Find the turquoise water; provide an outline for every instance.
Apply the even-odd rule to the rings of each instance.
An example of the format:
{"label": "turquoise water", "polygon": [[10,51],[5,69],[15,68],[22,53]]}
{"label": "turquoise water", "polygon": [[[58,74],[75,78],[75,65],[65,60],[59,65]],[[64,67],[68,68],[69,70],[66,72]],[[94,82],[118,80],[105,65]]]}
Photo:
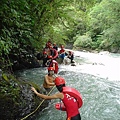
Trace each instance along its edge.
{"label": "turquoise water", "polygon": [[[65,78],[66,82],[67,82],[66,85],[75,88],[81,93],[83,100],[84,103],[81,109],[79,109],[79,110],[81,114],[82,120],[120,120],[120,81],[119,72],[118,70],[120,69],[119,62],[120,56],[118,55],[113,55],[115,54],[110,55],[100,56],[96,54],[84,53],[79,53],[81,57],[76,57],[77,65],[77,66],[64,65],[60,65],[59,68],[59,75]],[[65,120],[66,118],[66,113],[55,109],[54,106],[56,102],[59,102],[59,100],[52,100],[47,108],[46,108],[38,115],[36,120]],[[36,69],[32,69],[21,71],[17,74],[17,75],[23,79],[34,82],[40,85],[43,83],[43,78],[45,77],[43,76],[47,74],[47,69],[45,68],[34,68]],[[109,61],[111,64],[112,60],[114,62],[112,66],[113,67],[109,67]],[[56,89],[51,93],[53,94],[58,91]],[[99,60],[97,61],[98,56],[99,56]],[[93,64],[94,63],[98,63],[96,64],[94,66]],[[91,57],[95,58],[97,59],[91,59],[93,58]],[[78,51],[76,54],[78,55]],[[101,63],[103,64],[97,64]],[[83,61],[86,60],[85,62]],[[116,60],[116,65],[115,63]]]}

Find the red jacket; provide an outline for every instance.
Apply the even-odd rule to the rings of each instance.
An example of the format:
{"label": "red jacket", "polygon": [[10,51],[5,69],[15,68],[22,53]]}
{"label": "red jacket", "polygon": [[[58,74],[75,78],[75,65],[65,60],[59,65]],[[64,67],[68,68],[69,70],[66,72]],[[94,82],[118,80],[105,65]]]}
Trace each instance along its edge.
{"label": "red jacket", "polygon": [[62,93],[64,94],[64,98],[62,100],[63,104],[64,103],[66,110],[67,114],[67,118],[70,118],[76,116],[78,113],[79,115],[79,109],[78,111],[79,107],[78,109],[78,103],[74,97],[72,97],[68,94],[66,93]]}

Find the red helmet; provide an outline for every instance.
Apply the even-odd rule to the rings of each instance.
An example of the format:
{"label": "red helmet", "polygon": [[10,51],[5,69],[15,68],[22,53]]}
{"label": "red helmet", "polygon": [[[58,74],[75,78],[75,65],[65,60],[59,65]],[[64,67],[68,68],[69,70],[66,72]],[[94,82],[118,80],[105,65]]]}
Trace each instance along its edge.
{"label": "red helmet", "polygon": [[74,53],[72,51],[68,51],[70,52],[68,53],[72,55]]}
{"label": "red helmet", "polygon": [[49,59],[52,59],[52,56],[48,56]]}
{"label": "red helmet", "polygon": [[43,54],[47,54],[46,50],[45,52],[44,50]]}
{"label": "red helmet", "polygon": [[65,79],[59,76],[55,78],[55,82],[54,80],[56,86],[60,86],[59,85],[65,84]]}
{"label": "red helmet", "polygon": [[48,67],[48,71],[54,71],[54,68],[52,67]]}

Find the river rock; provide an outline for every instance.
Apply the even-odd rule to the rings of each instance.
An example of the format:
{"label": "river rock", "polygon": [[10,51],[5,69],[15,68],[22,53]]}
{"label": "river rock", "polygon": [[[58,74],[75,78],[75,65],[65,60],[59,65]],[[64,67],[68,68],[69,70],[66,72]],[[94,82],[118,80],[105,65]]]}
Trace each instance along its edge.
{"label": "river rock", "polygon": [[[8,78],[8,77],[4,75],[4,77],[0,82],[0,104],[1,102],[0,109],[0,118],[3,118],[0,120],[19,120],[23,118],[28,115],[35,110],[43,99],[40,98],[34,94],[31,90],[31,85],[29,84],[33,84],[22,80],[13,79],[13,76],[12,78]],[[34,120],[38,113],[44,109],[44,108],[48,106],[49,101],[44,101],[43,103],[37,111],[26,119],[27,120]],[[39,92],[43,94],[44,92],[41,88]]]}

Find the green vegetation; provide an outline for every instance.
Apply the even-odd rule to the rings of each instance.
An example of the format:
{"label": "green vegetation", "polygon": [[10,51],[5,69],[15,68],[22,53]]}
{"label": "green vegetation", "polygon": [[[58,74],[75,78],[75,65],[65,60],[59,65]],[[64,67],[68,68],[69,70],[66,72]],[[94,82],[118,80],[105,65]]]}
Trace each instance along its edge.
{"label": "green vegetation", "polygon": [[15,102],[19,96],[20,89],[17,82],[16,83],[17,80],[12,76],[11,75],[7,76],[7,74],[3,74],[2,77],[4,79],[0,80],[0,95],[1,99],[6,98],[6,99],[9,98],[11,99],[11,101]]}
{"label": "green vegetation", "polygon": [[[14,59],[12,55],[11,57],[11,53],[14,57],[18,57],[20,60],[20,56],[26,52],[26,51],[31,54],[35,52],[36,50],[38,51],[42,50],[45,45],[46,41],[51,40],[52,42],[56,42],[59,46],[59,44],[64,44],[67,42],[74,42],[72,39],[74,35],[78,31],[72,32],[75,30],[75,26],[79,23],[75,20],[77,19],[79,20],[83,17],[80,17],[84,8],[84,5],[88,7],[84,9],[90,8],[95,2],[95,0],[92,0],[89,2],[86,0],[84,2],[77,0],[76,1],[72,0],[60,0],[62,1],[54,0],[24,0],[18,0],[20,1],[12,0],[13,1],[5,0],[1,0],[0,3],[0,68],[5,69],[3,70],[10,69],[11,69],[12,63],[13,65]],[[85,30],[80,30],[83,31]]]}
{"label": "green vegetation", "polygon": [[[119,22],[120,16],[120,1],[116,0],[102,0],[101,2],[96,4],[92,7],[86,11],[86,19],[81,22],[86,23],[85,25],[86,31],[81,34],[86,36],[86,38],[82,37],[83,38],[79,37],[82,35],[79,33],[73,38],[76,40],[74,44],[75,47],[84,47],[82,48],[88,47],[86,48],[101,50],[101,49],[110,51],[111,52],[120,52],[120,33],[119,35],[120,29],[120,20]],[[83,42],[82,41],[86,41],[83,45]],[[91,38],[92,40],[93,41],[89,41]],[[88,40],[88,44],[87,41],[87,39]],[[80,40],[78,39],[81,38]]]}
{"label": "green vegetation", "polygon": [[1,0],[0,3],[0,68],[4,69],[11,69],[12,63],[13,65],[14,60],[11,54],[15,57],[21,58],[19,57],[26,52],[33,55],[37,51],[41,51],[45,45],[46,41],[50,40],[57,43],[59,45],[68,43],[73,44],[74,48],[79,47],[84,49],[85,48],[96,50],[102,50],[100,49],[107,50],[113,52],[120,52],[120,22],[119,20],[120,16],[119,11],[120,13],[120,1],[116,0],[90,0],[92,1],[86,0],[82,1],[76,0],[60,0],[62,1],[56,0],[18,0],[20,1],[12,0],[13,1],[5,0]]}
{"label": "green vegetation", "polygon": [[18,0],[20,1],[12,0],[13,1],[5,0],[1,0],[0,3],[0,61],[0,65],[2,69],[8,69],[13,63],[10,58],[10,54],[15,54],[13,55],[19,56],[25,52],[33,53],[37,50],[38,51],[42,50],[45,45],[46,41],[50,40],[57,43],[58,45],[63,44],[70,43],[74,45],[74,47],[79,47],[93,49],[101,49],[108,50],[114,52],[118,52],[120,47],[120,36],[119,32],[120,28],[120,22],[119,20],[120,16],[119,11],[120,5],[120,1],[116,0],[92,0],[90,1],[86,0],[82,1],[76,0],[60,0],[62,1],[54,0]]}
{"label": "green vegetation", "polygon": [[[9,115],[9,119],[13,119],[13,115],[14,117],[17,113],[17,110],[22,102],[20,103],[19,104],[20,100],[20,88],[16,79],[11,75],[4,74],[3,74],[1,79],[0,77],[0,101],[1,105],[0,109],[1,117],[4,119],[2,120],[8,119],[7,115],[8,117]],[[3,112],[4,111],[6,112]],[[5,114],[6,113],[8,114]]]}

